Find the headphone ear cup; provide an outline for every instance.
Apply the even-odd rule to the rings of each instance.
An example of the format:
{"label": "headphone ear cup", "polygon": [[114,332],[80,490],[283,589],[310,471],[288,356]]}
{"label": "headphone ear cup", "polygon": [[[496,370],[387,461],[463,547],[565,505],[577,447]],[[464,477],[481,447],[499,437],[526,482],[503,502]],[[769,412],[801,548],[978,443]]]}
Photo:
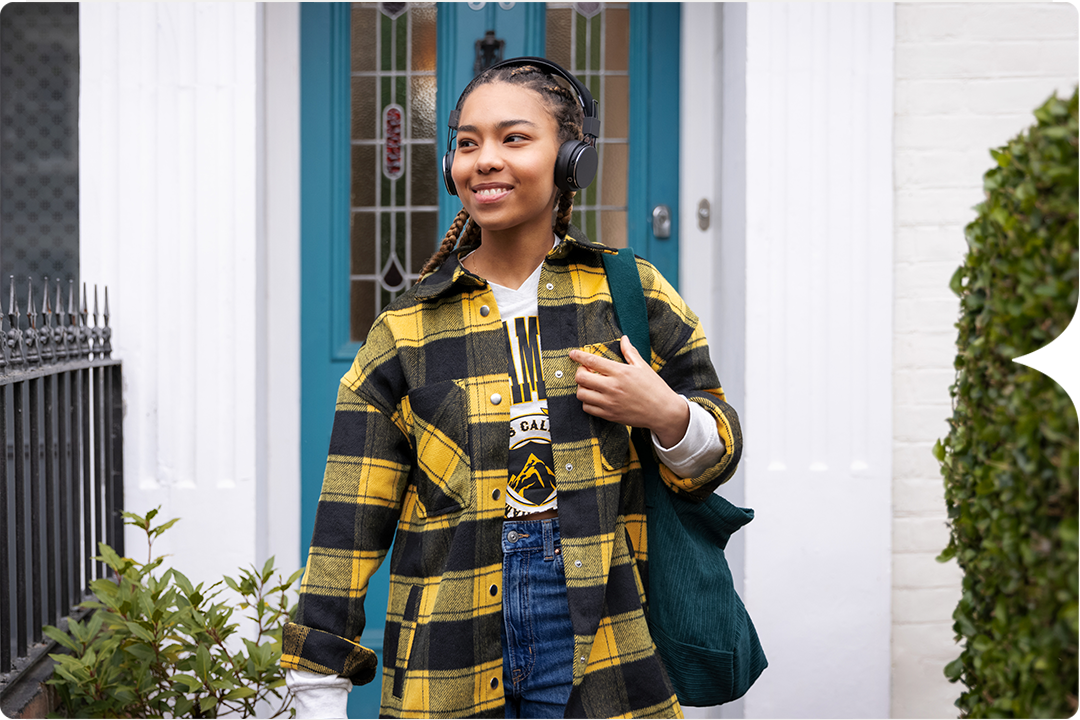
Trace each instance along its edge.
{"label": "headphone ear cup", "polygon": [[563,192],[576,191],[588,186],[595,178],[598,166],[598,155],[596,149],[591,145],[582,141],[572,140],[562,144],[558,153],[555,168],[555,183]]}
{"label": "headphone ear cup", "polygon": [[448,193],[452,196],[457,196],[458,194],[452,175],[452,168],[454,156],[454,150],[447,151],[442,160],[442,169],[444,184]]}

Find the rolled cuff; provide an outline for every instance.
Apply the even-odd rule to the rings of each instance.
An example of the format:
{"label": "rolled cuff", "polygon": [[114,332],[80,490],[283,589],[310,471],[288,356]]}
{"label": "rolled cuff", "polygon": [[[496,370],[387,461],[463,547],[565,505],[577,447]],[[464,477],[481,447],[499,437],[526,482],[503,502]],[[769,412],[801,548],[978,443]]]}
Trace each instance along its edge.
{"label": "rolled cuff", "polygon": [[322,675],[338,675],[351,681],[352,685],[362,685],[372,681],[376,673],[378,661],[374,651],[334,634],[289,622],[283,629],[283,647],[280,665],[287,670],[303,670]]}
{"label": "rolled cuff", "polygon": [[689,407],[690,419],[686,432],[681,440],[670,448],[664,448],[655,434],[651,434],[654,447],[661,462],[677,475],[684,478],[696,477],[715,464],[722,458],[725,452],[725,446],[717,431],[716,419],[712,414],[698,403],[690,402],[685,396],[681,396]]}

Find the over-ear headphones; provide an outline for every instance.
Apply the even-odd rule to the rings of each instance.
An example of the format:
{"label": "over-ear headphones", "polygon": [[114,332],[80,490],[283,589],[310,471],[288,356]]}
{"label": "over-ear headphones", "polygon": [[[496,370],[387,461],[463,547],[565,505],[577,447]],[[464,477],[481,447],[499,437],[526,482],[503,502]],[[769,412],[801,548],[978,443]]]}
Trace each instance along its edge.
{"label": "over-ear headphones", "polygon": [[[599,134],[600,123],[597,104],[587,87],[571,73],[552,61],[538,57],[525,56],[509,59],[493,65],[490,69],[512,66],[533,65],[565,79],[574,89],[583,111],[583,139],[564,141],[558,152],[554,172],[556,185],[564,192],[579,190],[589,185],[595,177],[598,165],[598,156],[595,144]],[[449,195],[458,195],[451,173],[454,156],[454,134],[457,129],[465,92],[464,90],[448,120],[447,149],[442,161],[444,183]]]}

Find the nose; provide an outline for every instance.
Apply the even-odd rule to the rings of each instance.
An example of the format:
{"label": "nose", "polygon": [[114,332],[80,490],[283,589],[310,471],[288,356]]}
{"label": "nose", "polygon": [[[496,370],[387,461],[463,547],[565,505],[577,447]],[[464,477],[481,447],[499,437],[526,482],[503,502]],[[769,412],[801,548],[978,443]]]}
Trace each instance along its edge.
{"label": "nose", "polygon": [[503,165],[503,161],[500,143],[494,142],[485,142],[480,147],[476,160],[476,167],[478,172],[484,174],[501,169]]}

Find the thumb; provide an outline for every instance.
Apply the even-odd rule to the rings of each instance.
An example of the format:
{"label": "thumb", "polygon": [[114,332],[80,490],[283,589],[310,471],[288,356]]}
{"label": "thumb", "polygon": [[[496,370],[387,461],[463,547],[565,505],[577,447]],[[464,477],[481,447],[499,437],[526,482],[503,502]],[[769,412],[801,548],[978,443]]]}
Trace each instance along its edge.
{"label": "thumb", "polygon": [[625,360],[631,365],[643,364],[647,364],[642,357],[627,335],[624,334],[620,340],[620,347]]}

